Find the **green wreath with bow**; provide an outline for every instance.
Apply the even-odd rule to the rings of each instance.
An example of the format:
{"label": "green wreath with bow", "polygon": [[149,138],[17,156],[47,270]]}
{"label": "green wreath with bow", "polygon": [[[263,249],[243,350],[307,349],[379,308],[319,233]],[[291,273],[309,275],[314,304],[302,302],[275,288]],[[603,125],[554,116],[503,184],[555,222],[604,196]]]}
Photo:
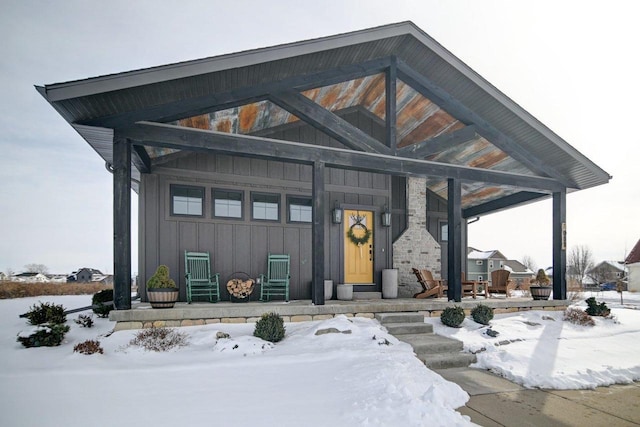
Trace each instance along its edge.
{"label": "green wreath with bow", "polygon": [[[362,221],[365,217],[363,216],[355,215],[351,217],[354,221],[347,232],[347,236],[350,241],[357,246],[359,246],[367,243],[371,236],[371,232]],[[365,231],[363,236],[358,237],[354,234],[353,229],[357,226]]]}

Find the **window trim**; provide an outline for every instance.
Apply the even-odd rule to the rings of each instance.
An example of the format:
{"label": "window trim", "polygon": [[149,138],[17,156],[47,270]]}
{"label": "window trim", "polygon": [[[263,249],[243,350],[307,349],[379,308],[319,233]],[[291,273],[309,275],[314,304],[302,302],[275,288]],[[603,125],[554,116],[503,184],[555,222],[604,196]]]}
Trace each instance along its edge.
{"label": "window trim", "polygon": [[[313,224],[313,201],[311,196],[301,195],[287,195],[286,198],[287,223],[298,224]],[[311,208],[311,219],[308,221],[299,221],[291,219],[291,205],[305,206],[307,205],[302,205],[298,203],[292,203],[293,200],[308,200],[309,204],[308,206]]]}
{"label": "window trim", "polygon": [[[211,189],[211,206],[212,210],[211,215],[213,219],[244,221],[245,216],[244,202],[245,198],[245,191],[241,190],[224,188],[215,187]],[[228,216],[216,215],[216,210],[215,206],[216,198],[216,191],[231,193],[235,193],[240,195],[240,217]]]}
{"label": "window trim", "polygon": [[[177,217],[205,218],[206,200],[206,194],[205,187],[199,186],[188,185],[180,184],[170,184],[169,192],[170,194],[170,216]],[[201,194],[201,214],[192,214],[176,213],[174,209],[174,199],[176,196],[174,192],[181,189],[194,190],[199,190]]]}
{"label": "window trim", "polygon": [[483,265],[483,260],[476,260],[476,265]]}
{"label": "window trim", "polygon": [[[251,192],[250,197],[251,221],[259,221],[276,223],[281,222],[281,193],[257,192]],[[254,214],[254,205],[256,196],[274,196],[277,200],[277,219],[268,219],[256,218]]]}

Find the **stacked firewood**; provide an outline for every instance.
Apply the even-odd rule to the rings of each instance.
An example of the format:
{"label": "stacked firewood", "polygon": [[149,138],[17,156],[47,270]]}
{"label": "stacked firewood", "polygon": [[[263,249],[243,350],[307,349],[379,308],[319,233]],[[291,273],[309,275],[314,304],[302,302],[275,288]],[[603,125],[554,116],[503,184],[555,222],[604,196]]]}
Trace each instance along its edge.
{"label": "stacked firewood", "polygon": [[254,286],[254,279],[249,279],[245,281],[241,279],[232,279],[227,282],[227,289],[231,295],[237,298],[247,298],[253,292]]}

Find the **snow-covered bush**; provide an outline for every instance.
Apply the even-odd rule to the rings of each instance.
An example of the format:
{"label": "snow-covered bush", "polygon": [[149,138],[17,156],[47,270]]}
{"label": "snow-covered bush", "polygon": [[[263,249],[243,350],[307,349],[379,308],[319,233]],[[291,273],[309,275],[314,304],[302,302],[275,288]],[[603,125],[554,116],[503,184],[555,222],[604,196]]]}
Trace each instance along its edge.
{"label": "snow-covered bush", "polygon": [[88,315],[80,314],[77,319],[74,320],[75,323],[83,327],[90,328],[93,326],[94,322],[93,321],[93,317],[90,315]]}
{"label": "snow-covered bush", "polygon": [[569,307],[565,310],[563,319],[573,324],[585,326],[594,326],[595,323],[592,317],[586,312],[580,309],[573,307]]}
{"label": "snow-covered bush", "polygon": [[464,310],[459,306],[452,307],[448,307],[444,309],[440,317],[443,324],[447,325],[446,326],[458,328],[464,320],[465,316]]}
{"label": "snow-covered bush", "polygon": [[82,354],[89,355],[97,353],[103,354],[104,352],[103,348],[100,346],[100,342],[95,340],[87,340],[74,346],[74,352],[78,352]]}
{"label": "snow-covered bush", "polygon": [[62,324],[66,322],[66,317],[64,313],[64,307],[61,305],[57,305],[52,303],[40,302],[38,306],[34,304],[26,314],[26,317],[31,325],[56,324]]}
{"label": "snow-covered bush", "polygon": [[113,289],[105,289],[94,294],[92,298],[92,305],[97,305],[97,307],[93,308],[93,312],[97,315],[102,318],[108,318],[109,312],[113,309],[113,305],[105,305],[104,302],[112,302],[114,298]]}
{"label": "snow-covered bush", "polygon": [[610,315],[610,310],[604,302],[598,303],[594,297],[590,297],[585,301],[589,307],[584,311],[591,316],[599,316],[606,317]]}
{"label": "snow-covered bush", "polygon": [[16,341],[20,342],[25,347],[56,346],[61,344],[65,335],[69,330],[69,326],[63,324],[49,323],[48,324],[38,325],[36,329],[32,330],[30,334],[19,334]]}
{"label": "snow-covered bush", "polygon": [[485,325],[489,325],[489,322],[493,319],[494,315],[494,310],[490,307],[482,304],[478,304],[475,308],[472,309],[471,314],[474,321],[480,324]]}
{"label": "snow-covered bush", "polygon": [[254,332],[254,336],[274,343],[282,340],[285,335],[285,328],[283,324],[283,320],[278,313],[264,313],[259,321],[256,324]]}
{"label": "snow-covered bush", "polygon": [[159,352],[166,351],[176,347],[187,345],[187,336],[183,333],[170,328],[161,327],[157,329],[156,327],[140,330],[130,342],[131,345],[143,347],[144,349]]}

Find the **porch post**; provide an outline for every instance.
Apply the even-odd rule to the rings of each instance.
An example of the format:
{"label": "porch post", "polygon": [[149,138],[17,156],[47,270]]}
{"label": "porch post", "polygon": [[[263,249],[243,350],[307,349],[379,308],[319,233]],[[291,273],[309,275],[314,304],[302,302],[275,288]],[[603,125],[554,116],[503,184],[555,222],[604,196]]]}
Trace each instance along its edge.
{"label": "porch post", "polygon": [[313,205],[312,216],[313,220],[312,231],[312,301],[314,305],[325,305],[324,284],[325,269],[324,262],[324,244],[325,210],[324,202],[325,194],[325,185],[324,181],[325,163],[317,161],[313,165],[313,170],[312,193]]}
{"label": "porch post", "polygon": [[559,192],[553,192],[553,299],[558,300],[567,300],[566,277],[566,190]]}
{"label": "porch post", "polygon": [[113,221],[114,243],[114,307],[119,310],[131,309],[131,195],[130,191],[131,175],[131,147],[127,139],[115,136],[113,144]]}
{"label": "porch post", "polygon": [[448,287],[447,296],[448,300],[461,301],[462,295],[461,273],[462,269],[462,226],[461,203],[461,182],[457,179],[448,179],[448,201],[447,205],[448,213],[448,263],[447,267],[448,273]]}

